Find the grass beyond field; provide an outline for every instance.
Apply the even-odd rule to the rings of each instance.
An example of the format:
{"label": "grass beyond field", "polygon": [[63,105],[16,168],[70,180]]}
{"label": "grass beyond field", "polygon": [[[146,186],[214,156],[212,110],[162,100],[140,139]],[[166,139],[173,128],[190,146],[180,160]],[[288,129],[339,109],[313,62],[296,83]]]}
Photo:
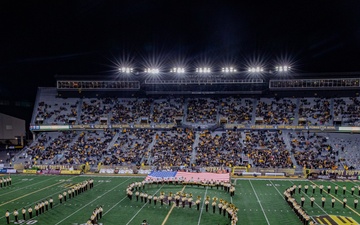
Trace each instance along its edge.
{"label": "grass beyond field", "polygon": [[[228,218],[218,214],[218,208],[213,215],[211,205],[207,213],[205,207],[202,203],[199,211],[197,211],[196,206],[181,208],[166,205],[160,206],[159,201],[156,205],[137,202],[134,195],[132,202],[128,199],[125,193],[126,186],[132,182],[144,180],[143,178],[135,177],[122,177],[94,176],[94,188],[83,193],[59,205],[58,195],[72,185],[90,178],[87,176],[49,176],[27,175],[12,175],[12,186],[0,189],[0,224],[6,224],[5,213],[7,209],[12,213],[15,208],[19,210],[19,219],[22,219],[21,209],[29,207],[42,200],[54,197],[54,208],[32,220],[22,221],[18,224],[54,225],[63,224],[85,224],[95,207],[102,205],[104,210],[103,217],[99,222],[105,225],[140,225],[145,218],[151,225],[169,224],[174,225],[190,225],[231,224]],[[195,202],[197,196],[201,196],[202,202],[206,196],[221,198],[236,205],[239,209],[238,216],[240,225],[287,224],[295,225],[302,224],[283,198],[283,191],[294,184],[311,185],[312,181],[288,180],[274,180],[238,179],[236,183],[235,197],[231,198],[229,194],[223,191],[209,188],[185,186],[161,185],[145,189],[147,193],[160,195],[160,191],[175,193],[182,190],[186,193],[192,194]],[[311,208],[309,199],[312,194],[312,188],[310,187],[307,195],[296,192],[295,197],[299,203],[302,195],[306,197],[304,208],[310,216],[325,216],[320,219],[316,217],[317,221],[326,224],[358,224],[360,217],[359,209],[354,209],[353,199],[358,196],[358,190],[353,197],[350,192],[351,187],[359,184],[355,182],[326,182],[318,181],[314,184],[325,186],[323,195],[327,198],[325,208],[321,208],[321,198],[318,187],[314,195],[316,204]],[[343,208],[341,202],[343,198],[342,191],[343,184],[347,186],[348,207]],[[331,208],[331,196],[325,192],[327,184],[332,186],[332,194],[336,199],[335,207]],[[338,195],[334,195],[334,187],[337,183],[340,188]],[[12,225],[15,216],[10,215]],[[28,213],[25,215],[29,220]],[[330,215],[341,216],[334,217]]]}

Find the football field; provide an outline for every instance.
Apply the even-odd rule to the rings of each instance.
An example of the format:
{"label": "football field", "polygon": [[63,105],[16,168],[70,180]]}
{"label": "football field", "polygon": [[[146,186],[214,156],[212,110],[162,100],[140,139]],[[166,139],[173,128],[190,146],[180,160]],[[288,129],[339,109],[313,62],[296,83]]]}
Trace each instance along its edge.
{"label": "football field", "polygon": [[[0,189],[0,224],[6,224],[5,211],[10,210],[10,224],[16,224],[12,213],[16,208],[19,212],[19,224],[55,225],[62,224],[85,224],[96,207],[102,206],[104,210],[103,217],[97,222],[107,225],[140,225],[143,220],[147,220],[150,225],[160,225],[164,224],[179,225],[187,224],[191,225],[230,224],[227,215],[219,214],[218,209],[213,213],[210,200],[209,212],[205,210],[204,200],[207,196],[222,199],[237,206],[239,219],[238,224],[250,225],[279,224],[302,224],[284,199],[283,194],[288,187],[301,184],[302,186],[315,184],[317,187],[313,195],[311,185],[306,195],[303,187],[299,195],[298,188],[294,196],[300,204],[301,195],[305,197],[304,209],[317,223],[335,225],[358,224],[360,220],[360,210],[354,208],[354,199],[359,197],[357,188],[352,196],[350,187],[357,186],[358,182],[327,181],[281,180],[240,179],[234,180],[236,189],[234,197],[230,197],[229,193],[209,187],[170,185],[154,185],[145,188],[146,193],[159,196],[161,192],[170,193],[175,193],[179,191],[192,195],[195,202],[197,195],[201,197],[200,210],[194,204],[192,208],[165,204],[161,206],[158,200],[157,205],[142,202],[136,200],[135,195],[131,201],[127,196],[125,190],[130,183],[137,181],[142,181],[144,177],[87,176],[25,175],[12,175],[12,185]],[[73,185],[90,178],[94,178],[94,187],[60,204],[58,198],[58,194],[68,190]],[[50,198],[54,198],[54,208],[30,219],[27,211],[25,221],[20,210],[24,207],[28,209],[31,205],[35,214],[34,205],[39,202]],[[345,196],[348,200],[347,206],[343,209],[342,201],[344,197],[342,188],[345,184],[347,188]],[[310,196],[315,196],[315,203],[313,207],[310,206]],[[320,184],[326,186],[321,196],[318,188]],[[321,199],[323,195],[326,199],[325,207],[321,207]],[[334,208],[331,207],[331,200],[333,196],[336,200]],[[335,196],[334,189],[335,185],[339,185],[339,191]],[[327,193],[327,185],[332,186],[331,193]]]}

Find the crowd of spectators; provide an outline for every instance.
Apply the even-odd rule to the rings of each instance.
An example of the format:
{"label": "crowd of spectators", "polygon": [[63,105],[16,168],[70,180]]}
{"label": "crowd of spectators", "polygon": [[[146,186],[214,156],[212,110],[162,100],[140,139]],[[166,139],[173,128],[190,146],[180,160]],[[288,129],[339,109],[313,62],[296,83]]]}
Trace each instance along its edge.
{"label": "crowd of spectators", "polygon": [[169,99],[165,99],[155,100],[153,104],[153,111],[152,116],[151,118],[152,122],[157,123],[164,124],[174,123],[175,119],[179,118],[183,118],[184,114],[184,99],[182,98],[167,98]]}
{"label": "crowd of spectators", "polygon": [[[320,169],[334,169],[340,165],[350,168],[360,168],[359,154],[356,153],[359,146],[356,139],[351,141],[347,139],[320,133],[294,131],[285,133],[290,143],[285,142],[282,131],[257,130],[197,131],[185,127],[172,130],[132,129],[59,132],[42,133],[26,151],[32,162],[40,164],[45,163],[87,164],[96,165],[100,162],[105,165],[151,165],[163,167],[174,166],[220,166],[243,165],[244,156],[253,167],[276,168],[291,168],[295,166]],[[62,124],[69,123],[69,118],[75,118],[72,123],[81,124],[101,124],[101,118],[108,118],[111,124],[131,124],[138,123],[144,120],[150,123],[163,124],[173,123],[179,119],[188,123],[201,124],[216,124],[220,118],[226,118],[227,123],[242,124],[249,125],[256,118],[262,117],[262,124],[275,125],[279,124],[294,125],[296,121],[305,121],[304,125],[332,125],[334,118],[340,118],[343,124],[352,125],[359,123],[360,101],[358,97],[348,98],[259,98],[260,99],[233,97],[199,98],[170,97],[164,98],[92,98],[74,99],[54,98],[50,101],[43,97],[36,108],[36,118],[41,118],[42,124]]]}
{"label": "crowd of spectators", "polygon": [[291,159],[290,155],[290,151],[288,150],[283,138],[281,131],[275,131],[259,130],[257,131],[247,132],[244,142],[245,147],[249,157],[252,161],[252,166],[264,168],[293,168],[294,165]]}
{"label": "crowd of spectators", "polygon": [[225,118],[227,119],[227,123],[236,124],[246,123],[248,124],[251,122],[253,109],[253,101],[250,99],[246,99],[248,98],[243,99],[239,97],[226,97],[228,98],[224,98],[220,99],[220,103],[219,114],[221,118]]}
{"label": "crowd of spectators", "polygon": [[359,125],[360,119],[359,115],[360,113],[360,102],[359,98],[353,97],[349,98],[335,98],[334,101],[334,118],[339,118],[342,124],[345,125]]}
{"label": "crowd of spectators", "polygon": [[150,164],[160,167],[177,166],[191,166],[191,162],[193,151],[193,147],[195,140],[195,132],[190,129],[186,129],[178,128],[178,129],[170,131],[157,132],[155,139],[156,139],[156,142],[151,150],[150,157],[151,155]]}
{"label": "crowd of spectators", "polygon": [[228,167],[242,165],[243,163],[243,156],[241,139],[242,135],[240,131],[233,131],[229,130],[225,132],[216,132],[204,131],[200,132],[199,142],[196,148],[196,158],[195,165],[200,166],[209,167],[207,166],[216,167]]}
{"label": "crowd of spectators", "polygon": [[269,98],[261,98],[261,99],[257,101],[256,113],[255,117],[262,118],[262,123],[267,124],[275,125],[277,124],[294,125],[294,123],[297,105],[295,100],[293,99],[283,98],[279,99]]}
{"label": "crowd of spectators", "polygon": [[216,123],[218,108],[218,100],[209,98],[201,98],[197,99],[189,99],[187,103],[187,115],[186,122],[194,123],[196,124],[200,123],[205,124],[209,124]]}
{"label": "crowd of spectators", "polygon": [[296,160],[297,165],[308,168],[319,169],[336,169],[338,164],[337,163],[337,157],[339,152],[334,150],[328,138],[324,134],[320,134],[308,132],[290,132],[289,136],[291,140],[291,150]]}
{"label": "crowd of spectators", "polygon": [[329,99],[323,98],[304,98],[300,100],[299,115],[300,118],[305,118],[306,120],[306,125],[318,125],[316,126],[325,125],[332,125],[332,121],[333,115],[332,117],[330,107],[330,103]]}
{"label": "crowd of spectators", "polygon": [[139,165],[143,162],[147,165],[147,159],[149,155],[149,147],[153,140],[156,131],[145,129],[124,129],[121,131],[119,131],[120,134],[113,146],[111,146],[104,156],[102,162],[103,165],[117,165],[124,166],[131,165],[136,164],[134,165]]}

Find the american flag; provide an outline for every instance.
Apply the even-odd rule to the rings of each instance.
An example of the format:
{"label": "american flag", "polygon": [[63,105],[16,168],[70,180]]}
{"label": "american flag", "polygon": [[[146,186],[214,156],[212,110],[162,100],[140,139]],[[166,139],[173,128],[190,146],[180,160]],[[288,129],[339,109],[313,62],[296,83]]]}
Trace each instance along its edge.
{"label": "american flag", "polygon": [[218,181],[225,181],[229,182],[230,180],[230,174],[228,173],[209,173],[207,172],[203,173],[183,172],[162,171],[152,171],[146,178],[145,180],[167,178],[165,179],[171,178],[169,179],[175,178],[180,179],[180,178],[187,181],[191,180],[198,181],[196,180],[207,181],[211,181],[209,180]]}

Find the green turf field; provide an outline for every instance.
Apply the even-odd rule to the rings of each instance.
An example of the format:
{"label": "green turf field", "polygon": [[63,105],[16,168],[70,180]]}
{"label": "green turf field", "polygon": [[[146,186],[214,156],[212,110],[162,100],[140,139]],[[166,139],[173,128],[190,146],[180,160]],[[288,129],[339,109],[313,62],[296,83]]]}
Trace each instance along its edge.
{"label": "green turf field", "polygon": [[[102,205],[104,210],[103,217],[99,222],[105,225],[129,224],[140,225],[145,218],[151,225],[169,224],[173,225],[196,224],[208,225],[213,224],[230,224],[230,220],[217,212],[213,214],[210,205],[209,212],[205,212],[205,207],[202,203],[199,212],[194,205],[191,209],[187,206],[178,208],[166,205],[160,207],[159,200],[156,206],[152,203],[151,205],[137,202],[134,197],[131,202],[127,197],[125,191],[128,184],[135,181],[140,181],[144,178],[134,177],[124,177],[94,176],[94,188],[60,204],[57,195],[73,184],[89,179],[89,176],[54,176],[24,175],[12,175],[12,186],[0,189],[0,224],[6,224],[5,213],[7,209],[12,212],[16,207],[19,211],[19,219],[22,219],[21,208],[32,206],[36,203],[52,196],[54,200],[54,208],[30,221],[28,220],[19,224],[55,225],[60,224],[85,224],[95,207]],[[239,209],[238,215],[239,219],[238,224],[245,225],[282,224],[301,225],[300,221],[285,201],[283,195],[284,190],[294,184],[311,185],[311,181],[289,180],[278,180],[237,179],[235,197],[230,198],[229,194],[221,190],[200,187],[163,185],[154,185],[150,188],[146,188],[147,193],[160,195],[161,191],[174,193],[182,190],[186,193],[192,193],[195,202],[197,196],[201,196],[202,200],[207,196],[221,198],[236,205]],[[358,196],[358,191],[352,196],[350,190],[352,186],[358,185],[358,182],[347,182],[315,181],[317,185],[323,184],[325,186],[323,195],[327,198],[325,208],[321,208],[321,197],[318,188],[314,195],[316,204],[311,208],[309,199],[312,194],[311,186],[307,195],[296,192],[295,197],[299,203],[302,195],[306,197],[304,208],[308,214],[324,224],[358,224],[360,220],[360,209],[354,209],[353,199]],[[326,187],[329,183],[332,187],[332,194],[336,199],[335,207],[331,208],[331,196],[326,193]],[[346,196],[348,200],[348,206],[344,209],[341,202],[344,196],[341,189],[343,185],[347,186]],[[334,187],[337,183],[340,188],[338,194],[334,196]],[[12,225],[15,216],[10,215]],[[317,216],[323,216],[319,220]]]}

